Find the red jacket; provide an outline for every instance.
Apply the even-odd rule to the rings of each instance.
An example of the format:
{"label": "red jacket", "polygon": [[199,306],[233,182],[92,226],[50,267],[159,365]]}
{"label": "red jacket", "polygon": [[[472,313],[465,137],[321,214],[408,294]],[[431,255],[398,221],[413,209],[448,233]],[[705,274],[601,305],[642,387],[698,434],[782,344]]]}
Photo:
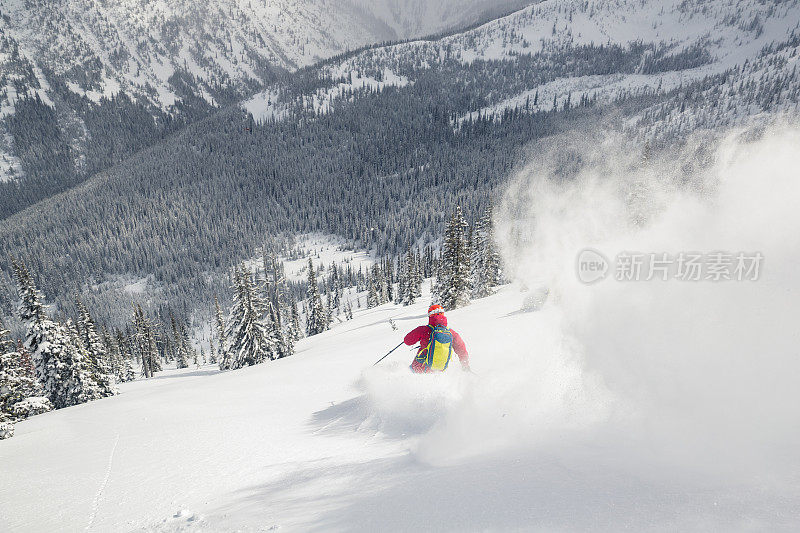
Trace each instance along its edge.
{"label": "red jacket", "polygon": [[[427,326],[419,326],[407,334],[403,340],[406,345],[412,346],[418,343],[420,344],[418,354],[427,348],[430,338],[431,329]],[[466,346],[463,340],[457,332],[451,329],[453,340],[452,346],[462,365],[463,366],[469,366],[469,361],[468,354]],[[436,314],[429,317],[429,322],[430,326],[442,326],[447,327],[447,319],[444,314]],[[416,372],[424,372],[426,371],[421,362],[415,360],[410,367]]]}

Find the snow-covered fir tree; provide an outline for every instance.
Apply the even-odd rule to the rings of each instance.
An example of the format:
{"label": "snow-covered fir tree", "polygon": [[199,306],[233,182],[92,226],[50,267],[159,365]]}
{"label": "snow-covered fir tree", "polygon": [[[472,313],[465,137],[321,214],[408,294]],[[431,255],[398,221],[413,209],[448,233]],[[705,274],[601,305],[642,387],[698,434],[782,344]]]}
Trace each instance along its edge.
{"label": "snow-covered fir tree", "polygon": [[372,273],[373,274],[369,275],[368,283],[367,304],[367,308],[372,308],[376,307],[380,305],[380,301],[375,272],[376,265],[372,268]]}
{"label": "snow-covered fir tree", "polygon": [[94,385],[90,377],[88,363],[84,359],[84,353],[78,336],[70,331],[71,325],[65,326],[51,320],[47,317],[41,296],[27,268],[22,262],[12,259],[12,264],[20,298],[19,316],[27,330],[25,346],[32,354],[37,380],[41,385],[45,395],[56,409],[78,404],[93,398],[95,394],[90,390]]}
{"label": "snow-covered fir tree", "polygon": [[123,349],[118,342],[116,336],[104,328],[102,328],[101,335],[102,340],[105,347],[112,375],[117,383],[121,383],[127,381],[127,367],[125,355],[123,353]]}
{"label": "snow-covered fir tree", "polygon": [[218,362],[216,352],[214,345],[213,339],[212,339],[209,344],[210,351],[209,356],[208,363],[212,365],[216,365]]}
{"label": "snow-covered fir tree", "polygon": [[433,248],[431,245],[426,245],[421,258],[420,257],[421,271],[421,277],[424,279],[435,277],[435,256]]}
{"label": "snow-covered fir tree", "polygon": [[121,359],[121,366],[119,374],[119,382],[127,382],[135,380],[136,376],[135,365],[135,357],[129,348],[130,342],[122,331],[117,331],[115,343],[118,347]]}
{"label": "snow-covered fir tree", "polygon": [[230,369],[231,362],[230,353],[227,342],[226,329],[226,325],[218,299],[219,298],[215,295],[214,299],[215,309],[215,325],[218,344],[218,351],[217,356],[220,370],[224,371]]}
{"label": "snow-covered fir tree", "polygon": [[454,309],[468,304],[471,286],[470,273],[470,261],[469,246],[467,241],[469,226],[463,216],[460,206],[457,206],[446,227],[444,244],[439,271],[438,289],[441,305],[447,309]]}
{"label": "snow-covered fir tree", "polygon": [[0,416],[11,422],[23,419],[52,409],[52,405],[46,397],[31,368],[27,366],[15,343],[0,320]]}
{"label": "snow-covered fir tree", "polygon": [[344,287],[341,270],[335,263],[332,269],[332,278],[331,282],[333,301],[332,305],[338,310],[339,310],[342,304],[342,299]]}
{"label": "snow-covered fir tree", "polygon": [[234,269],[234,301],[230,314],[227,335],[230,344],[231,362],[230,369],[236,369],[261,363],[272,358],[274,353],[274,345],[265,319],[266,305],[255,289],[251,273],[243,265]]}
{"label": "snow-covered fir tree", "polygon": [[334,311],[333,300],[334,298],[332,292],[327,292],[324,302],[325,315],[325,319],[326,329],[329,329],[333,323],[334,317]]}
{"label": "snow-covered fir tree", "polygon": [[308,262],[307,296],[306,331],[308,336],[312,336],[323,332],[327,330],[327,320],[325,311],[318,285],[317,278],[313,263],[310,258]]}
{"label": "snow-covered fir tree", "polygon": [[177,369],[184,369],[188,367],[189,356],[182,341],[183,339],[180,327],[173,313],[170,311],[170,318],[171,340],[168,334],[166,341],[168,346],[167,353],[171,353],[175,361]]}
{"label": "snow-covered fir tree", "polygon": [[88,309],[82,301],[78,300],[76,304],[79,314],[76,326],[81,341],[86,350],[92,379],[96,384],[99,397],[113,396],[119,392],[116,383],[116,379],[112,370],[110,357],[105,344],[97,331],[97,326]]}
{"label": "snow-covered fir tree", "polygon": [[302,338],[302,330],[300,322],[300,314],[298,310],[298,306],[293,296],[290,306],[290,310],[291,318],[290,316],[289,335],[293,344]]}
{"label": "snow-covered fir tree", "polygon": [[83,340],[77,325],[69,319],[64,325],[68,338],[64,352],[66,356],[62,359],[71,370],[67,383],[71,385],[69,398],[66,406],[76,405],[104,397],[104,393],[95,377],[98,372],[93,365],[90,352]]}
{"label": "snow-covered fir tree", "polygon": [[264,272],[264,292],[266,301],[275,309],[274,319],[276,320],[277,328],[282,330],[284,325],[283,316],[285,305],[285,295],[287,291],[286,286],[286,278],[283,264],[274,253],[264,254],[262,261]]}
{"label": "snow-covered fir tree", "polygon": [[192,343],[191,338],[189,332],[189,326],[186,322],[181,322],[180,332],[181,336],[181,348],[186,354],[187,359],[194,361],[197,354],[195,349]]}
{"label": "snow-covered fir tree", "polygon": [[409,249],[403,262],[403,272],[399,274],[403,281],[402,288],[397,288],[400,293],[400,301],[405,305],[412,305],[421,295],[422,276],[416,252],[412,249]]}
{"label": "snow-covered fir tree", "polygon": [[381,273],[383,278],[381,286],[383,290],[383,302],[385,303],[394,300],[394,289],[395,275],[392,261],[388,257],[382,261]]}
{"label": "snow-covered fir tree", "polygon": [[[176,363],[176,368],[181,369],[188,368],[190,361],[194,361],[197,355],[191,344],[187,327],[184,321],[175,317],[170,311],[170,327],[172,334],[172,338],[170,344],[174,359]],[[169,340],[169,334],[166,339]]]}
{"label": "snow-covered fir tree", "polygon": [[501,258],[496,245],[494,234],[494,225],[491,206],[489,207],[476,225],[473,235],[473,245],[471,261],[471,294],[473,298],[482,298],[493,294],[495,288],[502,283],[502,273]]}
{"label": "snow-covered fir tree", "polygon": [[407,291],[406,287],[408,274],[408,269],[405,261],[402,257],[397,259],[398,283],[397,290],[395,296],[395,303],[404,304],[405,300],[405,296]]}
{"label": "snow-covered fir tree", "polygon": [[156,336],[151,323],[145,316],[143,311],[140,305],[134,305],[134,327],[135,331],[133,344],[141,364],[142,372],[142,376],[146,378],[152,378],[156,372],[160,370],[160,364]]}
{"label": "snow-covered fir tree", "polygon": [[13,437],[14,433],[14,424],[9,417],[7,417],[4,413],[0,412],[0,440],[7,439]]}
{"label": "snow-covered fir tree", "polygon": [[278,310],[273,306],[271,302],[268,302],[269,310],[269,334],[271,342],[271,352],[270,359],[278,359],[288,357],[293,355],[294,344],[282,329]]}

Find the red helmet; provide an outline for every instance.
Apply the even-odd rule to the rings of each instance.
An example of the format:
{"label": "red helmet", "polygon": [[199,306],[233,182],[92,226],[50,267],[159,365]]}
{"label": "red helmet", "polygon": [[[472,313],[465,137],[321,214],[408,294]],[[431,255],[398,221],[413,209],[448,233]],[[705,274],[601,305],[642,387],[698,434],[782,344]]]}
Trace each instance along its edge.
{"label": "red helmet", "polygon": [[441,305],[436,304],[429,306],[428,313],[428,317],[438,314],[444,314],[444,310]]}

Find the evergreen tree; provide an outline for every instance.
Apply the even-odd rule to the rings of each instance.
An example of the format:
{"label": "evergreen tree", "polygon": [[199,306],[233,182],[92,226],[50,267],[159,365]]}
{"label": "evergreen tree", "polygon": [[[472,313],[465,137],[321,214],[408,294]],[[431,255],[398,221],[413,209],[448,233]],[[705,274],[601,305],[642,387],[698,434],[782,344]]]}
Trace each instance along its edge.
{"label": "evergreen tree", "polygon": [[226,326],[219,303],[218,298],[215,294],[214,300],[215,306],[215,319],[216,331],[218,342],[218,354],[219,368],[223,371],[230,369],[231,363],[230,352],[228,348],[226,333]]}
{"label": "evergreen tree", "polygon": [[502,260],[499,252],[497,246],[494,229],[494,221],[491,207],[489,207],[482,218],[482,225],[484,233],[483,249],[482,254],[482,273],[481,278],[486,290],[487,295],[492,294],[495,288],[499,286],[503,283]]}
{"label": "evergreen tree", "polygon": [[187,368],[189,359],[194,360],[196,355],[195,350],[192,348],[190,339],[188,334],[188,330],[185,324],[181,322],[177,334],[177,339],[178,343],[177,350],[181,360],[185,366],[179,367],[177,368]]}
{"label": "evergreen tree", "polygon": [[120,370],[119,379],[120,382],[127,382],[135,380],[135,358],[129,347],[130,347],[131,342],[126,336],[124,332],[118,330],[116,336],[116,344],[119,349],[120,357],[122,362]]}
{"label": "evergreen tree", "polygon": [[293,343],[284,333],[281,328],[278,310],[270,303],[268,303],[269,309],[269,334],[271,342],[271,352],[270,359],[278,359],[287,357],[293,354]]}
{"label": "evergreen tree", "polygon": [[334,274],[333,289],[334,302],[333,304],[338,311],[342,304],[342,300],[344,288],[343,276],[340,267],[337,267],[334,263],[333,274]]}
{"label": "evergreen tree", "polygon": [[96,325],[84,303],[78,299],[76,303],[79,314],[76,328],[82,343],[86,350],[91,376],[96,385],[99,397],[106,397],[118,394],[115,378],[111,366],[110,358],[105,344],[98,333]]}
{"label": "evergreen tree", "polygon": [[383,303],[392,301],[394,298],[394,285],[395,279],[393,266],[393,262],[387,257],[383,262],[382,275],[383,273],[383,282],[382,286],[384,289]]}
{"label": "evergreen tree", "polygon": [[275,348],[266,323],[264,317],[266,309],[265,304],[255,289],[252,276],[245,266],[236,267],[234,274],[234,303],[231,310],[227,336],[230,340],[231,362],[231,369],[236,369],[261,363],[272,358]]}
{"label": "evergreen tree", "polygon": [[176,365],[176,369],[183,369],[188,367],[188,358],[186,352],[182,348],[180,328],[172,311],[169,312],[171,339],[169,333],[165,339],[165,351],[168,355],[167,360],[171,358],[175,360]]}
{"label": "evergreen tree", "polygon": [[48,411],[53,408],[50,401],[43,396],[44,392],[30,369],[23,360],[23,356],[17,349],[8,332],[0,320],[0,418],[5,418],[8,423]]}
{"label": "evergreen tree", "polygon": [[213,340],[211,340],[210,343],[210,353],[208,363],[212,365],[216,365],[218,363],[217,358],[216,352],[214,346]]}
{"label": "evergreen tree", "polygon": [[418,251],[414,249],[413,253],[414,267],[412,271],[414,276],[411,280],[411,287],[415,299],[422,297],[422,285],[424,277],[423,268],[421,262],[422,258]]}
{"label": "evergreen tree", "polygon": [[116,342],[115,337],[105,328],[101,326],[99,334],[104,347],[111,373],[117,383],[123,382],[122,375],[123,361],[120,353],[120,349]]}
{"label": "evergreen tree", "polygon": [[433,248],[431,245],[426,245],[424,251],[424,257],[422,261],[423,268],[422,271],[422,277],[426,279],[431,278],[435,276],[435,260]]}
{"label": "evergreen tree", "polygon": [[308,262],[307,298],[306,331],[308,336],[312,336],[324,332],[327,328],[327,320],[325,311],[320,293],[312,260],[310,258]]}
{"label": "evergreen tree", "polygon": [[92,363],[90,352],[83,340],[76,324],[69,319],[64,325],[67,335],[67,341],[64,352],[66,356],[63,360],[71,371],[66,382],[70,385],[68,393],[66,406],[76,405],[104,397],[103,392],[95,377],[97,371]]}
{"label": "evergreen tree", "polygon": [[398,272],[398,285],[395,297],[395,303],[406,305],[408,289],[407,290],[408,278],[408,268],[407,259],[398,258],[397,270]]}
{"label": "evergreen tree", "polygon": [[302,331],[300,323],[300,314],[298,310],[297,303],[293,297],[290,305],[291,319],[289,334],[292,341],[292,345],[298,341],[302,336]]}
{"label": "evergreen tree", "polygon": [[134,344],[142,366],[142,376],[146,378],[152,378],[156,372],[160,370],[160,366],[156,335],[150,322],[145,316],[140,305],[134,305],[134,319],[135,339]]}
{"label": "evergreen tree", "polygon": [[412,305],[421,295],[421,285],[422,281],[420,269],[419,268],[417,255],[413,249],[408,249],[404,263],[404,272],[402,276],[404,280],[401,302],[405,305]]}
{"label": "evergreen tree", "polygon": [[80,347],[72,344],[80,340],[72,335],[68,328],[47,318],[40,294],[26,266],[12,258],[12,263],[20,297],[19,315],[27,329],[25,347],[32,353],[37,379],[42,386],[45,395],[56,409],[78,404],[91,398],[92,394],[87,390],[91,383]]}
{"label": "evergreen tree", "polygon": [[373,274],[369,275],[368,283],[367,308],[372,308],[376,307],[380,304],[379,295],[377,287],[375,271],[377,265],[373,265],[372,273]]}
{"label": "evergreen tree", "polygon": [[325,320],[326,330],[330,328],[333,323],[334,318],[333,297],[332,292],[327,292],[325,299],[324,307],[325,313]]}
{"label": "evergreen tree", "polygon": [[460,206],[457,206],[447,226],[445,234],[444,247],[442,255],[438,282],[441,305],[446,309],[451,310],[468,304],[471,285],[470,280],[470,259],[467,238],[469,227],[463,216]]}

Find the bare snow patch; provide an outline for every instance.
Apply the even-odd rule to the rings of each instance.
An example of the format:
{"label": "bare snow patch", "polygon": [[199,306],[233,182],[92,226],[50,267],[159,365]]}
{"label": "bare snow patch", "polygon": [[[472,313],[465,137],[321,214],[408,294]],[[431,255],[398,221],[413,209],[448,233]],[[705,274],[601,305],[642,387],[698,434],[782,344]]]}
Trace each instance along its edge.
{"label": "bare snow patch", "polygon": [[294,281],[304,281],[308,273],[308,260],[311,259],[316,269],[323,271],[335,263],[345,268],[351,267],[355,273],[362,269],[366,272],[376,261],[374,255],[366,251],[349,249],[346,240],[338,236],[322,234],[307,234],[299,238],[291,258],[283,258],[287,280]]}
{"label": "bare snow patch", "polygon": [[127,284],[123,287],[123,291],[129,294],[136,295],[140,295],[145,293],[148,287],[149,281],[149,277],[145,277],[132,282]]}
{"label": "bare snow patch", "polygon": [[327,73],[334,78],[345,78],[349,81],[337,83],[331,87],[321,88],[311,94],[302,95],[298,100],[287,101],[281,101],[281,94],[278,88],[274,87],[262,92],[243,103],[243,107],[247,112],[251,113],[256,121],[261,122],[268,120],[285,120],[291,115],[292,109],[299,106],[303,110],[312,111],[316,114],[326,114],[332,111],[337,101],[352,98],[349,94],[363,90],[370,90],[380,92],[389,87],[404,87],[411,83],[408,78],[395,74],[391,68],[385,68],[380,76],[376,77],[364,74],[346,62],[330,69]]}

